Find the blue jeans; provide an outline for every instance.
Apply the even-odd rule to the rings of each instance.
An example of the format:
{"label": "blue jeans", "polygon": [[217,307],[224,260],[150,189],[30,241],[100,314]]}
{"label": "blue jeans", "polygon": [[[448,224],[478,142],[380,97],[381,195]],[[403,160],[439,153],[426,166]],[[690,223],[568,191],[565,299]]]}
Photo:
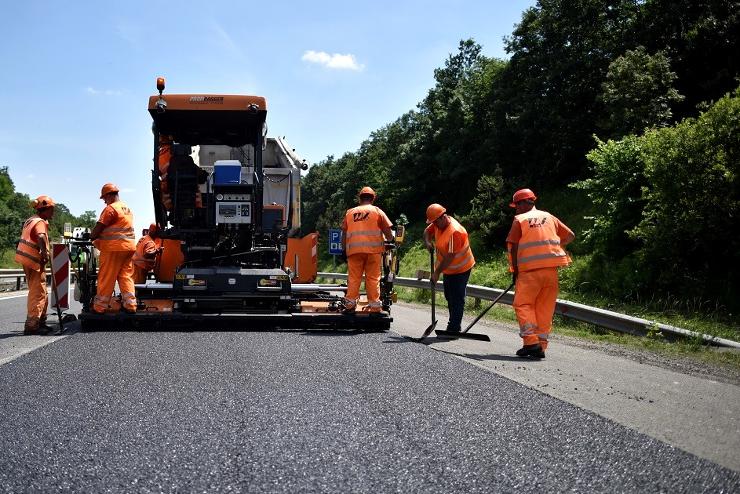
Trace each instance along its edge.
{"label": "blue jeans", "polygon": [[472,269],[462,273],[449,275],[445,273],[443,277],[444,295],[448,303],[449,313],[449,321],[447,325],[447,331],[461,331],[461,323],[464,311],[466,288]]}

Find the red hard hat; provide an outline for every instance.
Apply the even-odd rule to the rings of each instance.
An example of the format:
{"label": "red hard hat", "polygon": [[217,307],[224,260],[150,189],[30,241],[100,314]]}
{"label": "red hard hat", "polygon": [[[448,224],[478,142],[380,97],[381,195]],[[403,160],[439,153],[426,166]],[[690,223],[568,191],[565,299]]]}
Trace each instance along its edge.
{"label": "red hard hat", "polygon": [[118,193],[119,189],[115,184],[111,183],[106,183],[102,188],[101,190],[101,194],[100,198],[103,199],[103,198],[106,194],[113,193]]}
{"label": "red hard hat", "polygon": [[51,197],[46,195],[41,195],[32,201],[32,205],[35,210],[38,210],[50,207],[54,207],[55,203]]}
{"label": "red hard hat", "polygon": [[370,187],[368,186],[364,186],[360,191],[358,195],[358,196],[367,195],[372,195],[374,199],[376,195],[376,194],[374,190]]}
{"label": "red hard hat", "polygon": [[436,203],[432,203],[434,204],[429,205],[426,211],[426,219],[427,217],[426,223],[429,224],[433,222],[443,215],[447,211],[444,207]]}
{"label": "red hard hat", "polygon": [[530,199],[534,201],[536,197],[532,190],[527,188],[518,190],[514,193],[512,202],[510,203],[510,207],[515,208],[517,202],[524,200]]}

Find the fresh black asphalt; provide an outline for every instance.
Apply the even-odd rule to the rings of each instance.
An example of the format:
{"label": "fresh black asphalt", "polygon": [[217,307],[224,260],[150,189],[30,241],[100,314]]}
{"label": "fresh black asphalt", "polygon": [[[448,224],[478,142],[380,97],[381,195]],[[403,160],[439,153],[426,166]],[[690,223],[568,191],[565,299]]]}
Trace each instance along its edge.
{"label": "fresh black asphalt", "polygon": [[191,492],[195,491],[294,492],[513,492],[517,491],[634,492],[738,492],[740,475],[598,416],[391,333],[316,332],[115,332],[77,333],[0,367],[0,489],[4,492],[71,491],[98,492]]}

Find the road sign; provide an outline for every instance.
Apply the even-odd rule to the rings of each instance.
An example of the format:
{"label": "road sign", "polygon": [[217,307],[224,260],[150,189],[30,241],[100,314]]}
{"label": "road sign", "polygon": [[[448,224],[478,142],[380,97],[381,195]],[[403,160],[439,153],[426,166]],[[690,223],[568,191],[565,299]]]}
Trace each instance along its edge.
{"label": "road sign", "polygon": [[332,255],[339,255],[343,254],[342,243],[342,229],[329,229],[329,253]]}

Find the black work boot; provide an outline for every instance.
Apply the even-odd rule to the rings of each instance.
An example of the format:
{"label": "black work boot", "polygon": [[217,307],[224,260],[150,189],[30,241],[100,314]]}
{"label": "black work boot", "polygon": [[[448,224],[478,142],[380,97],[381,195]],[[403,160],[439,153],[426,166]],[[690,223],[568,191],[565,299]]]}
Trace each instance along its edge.
{"label": "black work boot", "polygon": [[529,357],[536,358],[540,359],[545,358],[545,353],[540,344],[535,344],[531,345],[524,345],[521,349],[517,350],[516,355],[520,357]]}

